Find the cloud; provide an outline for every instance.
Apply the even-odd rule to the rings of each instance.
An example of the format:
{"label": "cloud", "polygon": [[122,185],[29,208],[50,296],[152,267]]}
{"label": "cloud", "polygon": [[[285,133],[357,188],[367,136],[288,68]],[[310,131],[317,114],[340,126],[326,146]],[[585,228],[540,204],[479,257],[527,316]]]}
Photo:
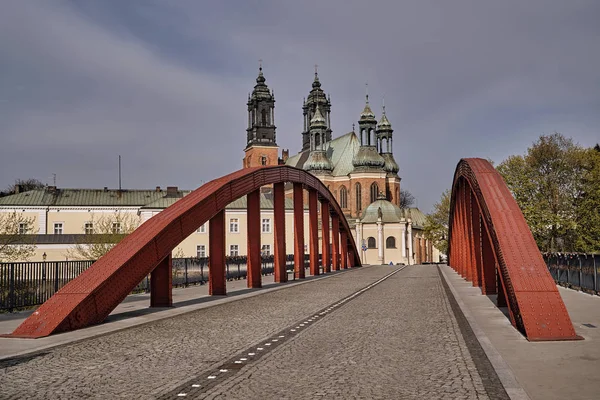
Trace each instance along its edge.
{"label": "cloud", "polygon": [[525,3],[514,0],[500,2],[374,1],[230,1],[211,4],[183,0],[175,2],[142,1],[90,3],[10,2],[0,16],[0,48],[4,58],[0,70],[0,131],[2,136],[0,184],[5,187],[15,179],[59,174],[59,186],[103,187],[116,185],[116,155],[123,154],[124,184],[134,187],[174,184],[188,188],[241,167],[245,135],[247,93],[252,91],[259,57],[263,59],[267,83],[275,92],[278,145],[298,152],[301,144],[302,98],[309,93],[315,62],[325,91],[331,93],[334,136],[349,132],[363,107],[366,81],[374,110],[379,116],[381,99],[385,95],[387,113],[395,130],[395,156],[400,166],[403,186],[413,192],[426,212],[450,184],[455,165],[462,156],[490,157],[498,162],[516,152],[522,153],[539,135],[557,130],[588,147],[598,141],[600,98],[600,55],[595,49],[600,41],[600,5],[594,1],[531,0]]}

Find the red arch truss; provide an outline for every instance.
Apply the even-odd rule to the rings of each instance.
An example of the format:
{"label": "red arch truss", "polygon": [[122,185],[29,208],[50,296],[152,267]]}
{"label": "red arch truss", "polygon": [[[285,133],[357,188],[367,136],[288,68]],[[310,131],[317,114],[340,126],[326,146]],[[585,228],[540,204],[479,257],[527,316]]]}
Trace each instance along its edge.
{"label": "red arch truss", "polygon": [[[225,258],[224,208],[233,201],[248,194],[248,229],[258,229],[260,214],[259,191],[263,185],[274,184],[275,244],[275,279],[279,282],[285,281],[287,276],[285,271],[284,182],[294,183],[295,274],[299,278],[304,278],[303,188],[309,191],[309,204],[311,273],[318,274],[317,198],[321,200],[321,213],[327,232],[323,231],[323,270],[329,272],[329,227],[329,214],[331,219],[333,250],[333,269],[360,265],[360,258],[348,224],[335,198],[320,180],[303,170],[287,166],[274,166],[243,169],[207,183],[144,223],[78,277],[66,285],[40,307],[10,335],[17,337],[39,338],[55,333],[77,329],[102,322],[110,313],[148,274],[152,273],[151,305],[171,305],[170,263],[172,250],[203,224],[210,220],[210,252],[209,281],[211,294],[225,294],[224,264]],[[248,283],[249,287],[260,287],[260,249],[254,237],[261,237],[249,234]]]}
{"label": "red arch truss", "polygon": [[454,176],[451,199],[449,225],[449,265],[475,286],[481,287],[483,294],[498,294],[498,306],[508,306],[511,323],[531,341],[548,340],[567,340],[578,339],[565,306],[521,211],[501,176],[487,160],[470,157],[459,162]]}

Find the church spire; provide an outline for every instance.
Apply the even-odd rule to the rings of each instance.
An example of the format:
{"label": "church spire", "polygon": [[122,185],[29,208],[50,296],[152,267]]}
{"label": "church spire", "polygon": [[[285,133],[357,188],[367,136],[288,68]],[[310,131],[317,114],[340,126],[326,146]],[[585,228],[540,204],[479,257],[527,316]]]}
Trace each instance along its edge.
{"label": "church spire", "polygon": [[318,65],[315,65],[314,74],[314,79],[312,83],[312,89],[303,104],[304,127],[302,133],[302,151],[311,150],[311,132],[310,134],[311,121],[315,115],[318,107],[325,124],[324,136],[323,141],[326,142],[331,141],[332,132],[330,124],[330,116],[331,104],[321,87],[321,83],[319,77]]}
{"label": "church spire", "polygon": [[275,101],[273,93],[266,84],[266,80],[263,71],[262,60],[259,60],[259,71],[254,88],[247,102],[248,117],[247,138],[247,147],[258,144],[262,146],[277,146],[274,119],[274,105]]}

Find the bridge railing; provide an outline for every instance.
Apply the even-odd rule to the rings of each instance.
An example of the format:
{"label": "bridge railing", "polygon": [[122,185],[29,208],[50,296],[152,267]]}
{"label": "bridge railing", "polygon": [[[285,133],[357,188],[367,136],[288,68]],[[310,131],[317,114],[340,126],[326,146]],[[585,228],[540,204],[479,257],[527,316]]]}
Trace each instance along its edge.
{"label": "bridge railing", "polygon": [[[79,275],[93,264],[94,260],[78,261],[19,262],[11,263],[0,263],[0,312],[10,312],[42,304],[61,288]],[[192,285],[201,285],[208,282],[208,256],[199,258],[174,258],[172,264],[172,287],[186,287]],[[246,279],[247,274],[247,256],[242,256],[226,257],[226,280]],[[261,275],[272,275],[274,270],[274,256],[262,256]],[[150,275],[134,289],[133,293],[150,292]],[[294,255],[286,255],[286,271],[293,272],[294,267]],[[309,261],[309,255],[305,254],[305,262]]]}
{"label": "bridge railing", "polygon": [[552,253],[547,253],[543,255],[549,271],[554,280],[559,284],[566,287],[582,290],[596,294],[600,294],[600,284],[599,280],[600,274],[600,254]]}

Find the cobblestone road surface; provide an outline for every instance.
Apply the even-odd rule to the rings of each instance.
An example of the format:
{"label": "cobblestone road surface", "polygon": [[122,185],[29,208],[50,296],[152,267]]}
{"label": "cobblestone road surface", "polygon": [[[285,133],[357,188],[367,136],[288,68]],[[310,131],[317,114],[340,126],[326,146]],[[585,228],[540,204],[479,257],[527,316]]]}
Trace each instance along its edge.
{"label": "cobblestone road surface", "polygon": [[[484,399],[488,396],[464,341],[435,266],[408,267],[315,321],[293,337],[259,359],[225,375],[206,392],[186,397],[248,399],[371,398],[410,399]],[[139,327],[49,350],[39,354],[0,363],[0,398],[70,399],[75,398],[180,398],[180,387],[188,385],[194,377],[203,376],[227,360],[262,344],[264,340],[371,284],[398,268],[394,267],[366,267],[325,279],[205,309]]]}
{"label": "cobblestone road surface", "polygon": [[317,322],[285,346],[281,347],[244,371],[229,379],[200,398],[219,399],[256,399],[260,398],[279,399],[317,399],[328,398],[351,399],[485,399],[489,398],[463,339],[442,285],[435,266],[409,267],[344,305],[331,315]]}

